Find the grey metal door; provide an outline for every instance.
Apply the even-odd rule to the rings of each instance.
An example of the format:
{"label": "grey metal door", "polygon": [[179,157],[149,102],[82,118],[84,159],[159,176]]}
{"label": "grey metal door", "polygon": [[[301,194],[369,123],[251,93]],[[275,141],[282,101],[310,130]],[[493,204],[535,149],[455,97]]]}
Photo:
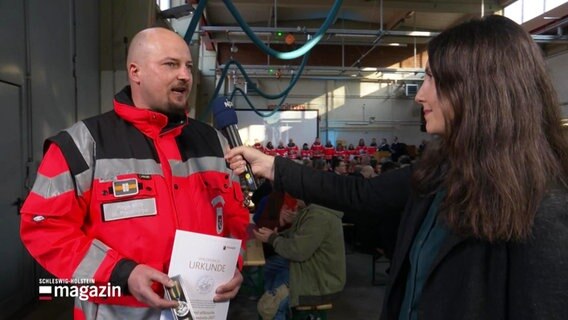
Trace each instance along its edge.
{"label": "grey metal door", "polygon": [[24,180],[24,164],[22,148],[22,132],[21,115],[22,108],[21,87],[4,81],[0,80],[0,109],[2,113],[2,120],[0,124],[0,260],[0,319],[5,319],[21,308],[33,298],[33,265],[30,257],[21,243],[19,233],[20,218],[18,209],[21,199]]}

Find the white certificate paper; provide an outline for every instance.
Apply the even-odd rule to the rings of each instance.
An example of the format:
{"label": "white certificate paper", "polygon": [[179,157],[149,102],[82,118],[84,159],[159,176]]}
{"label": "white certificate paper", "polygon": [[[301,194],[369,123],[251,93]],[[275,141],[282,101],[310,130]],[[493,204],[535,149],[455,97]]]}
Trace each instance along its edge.
{"label": "white certificate paper", "polygon": [[187,231],[176,230],[168,276],[180,275],[183,283],[184,288],[189,297],[191,310],[194,320],[226,320],[230,301],[213,303],[213,299],[217,287],[229,281],[233,278],[241,246],[241,240],[201,234]]}

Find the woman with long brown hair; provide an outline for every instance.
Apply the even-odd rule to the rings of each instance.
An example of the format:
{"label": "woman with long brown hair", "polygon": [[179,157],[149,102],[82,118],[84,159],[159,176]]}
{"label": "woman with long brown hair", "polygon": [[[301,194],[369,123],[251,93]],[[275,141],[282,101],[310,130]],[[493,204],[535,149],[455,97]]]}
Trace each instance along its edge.
{"label": "woman with long brown hair", "polygon": [[268,157],[248,148],[235,148],[228,155],[231,167],[237,174],[243,171],[244,158],[250,162],[254,172],[273,180],[275,188],[287,191],[295,197],[336,209],[380,215],[387,211],[403,209],[381,319],[564,319],[568,313],[568,144],[561,130],[559,105],[541,52],[528,33],[511,20],[500,16],[489,16],[460,24],[438,35],[428,45],[429,60],[424,81],[415,99],[423,108],[427,132],[433,135],[420,161],[414,166],[397,170],[366,180],[321,173],[294,164],[281,158]]}

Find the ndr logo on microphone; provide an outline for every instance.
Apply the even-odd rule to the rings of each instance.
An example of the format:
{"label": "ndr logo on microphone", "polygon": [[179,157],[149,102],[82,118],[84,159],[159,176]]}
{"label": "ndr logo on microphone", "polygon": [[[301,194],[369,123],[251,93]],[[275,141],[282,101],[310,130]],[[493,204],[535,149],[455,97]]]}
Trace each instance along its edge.
{"label": "ndr logo on microphone", "polygon": [[225,99],[224,104],[225,108],[233,108],[233,104],[232,101],[226,100]]}

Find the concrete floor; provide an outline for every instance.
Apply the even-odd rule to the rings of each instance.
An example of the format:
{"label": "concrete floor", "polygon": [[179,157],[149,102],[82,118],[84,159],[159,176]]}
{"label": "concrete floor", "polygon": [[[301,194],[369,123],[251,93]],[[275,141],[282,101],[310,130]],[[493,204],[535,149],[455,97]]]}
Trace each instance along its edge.
{"label": "concrete floor", "polygon": [[[361,319],[378,319],[381,311],[384,294],[384,286],[372,286],[371,281],[371,255],[351,251],[347,255],[347,284],[338,301],[333,303],[333,309],[328,312],[328,320]],[[11,319],[18,320],[72,320],[72,301],[61,299],[49,301],[39,301],[24,314],[21,314]],[[241,290],[237,297],[231,301],[227,320],[253,320],[258,318],[256,310],[256,300],[253,294],[246,290]],[[385,263],[377,263],[378,277],[384,277]]]}

